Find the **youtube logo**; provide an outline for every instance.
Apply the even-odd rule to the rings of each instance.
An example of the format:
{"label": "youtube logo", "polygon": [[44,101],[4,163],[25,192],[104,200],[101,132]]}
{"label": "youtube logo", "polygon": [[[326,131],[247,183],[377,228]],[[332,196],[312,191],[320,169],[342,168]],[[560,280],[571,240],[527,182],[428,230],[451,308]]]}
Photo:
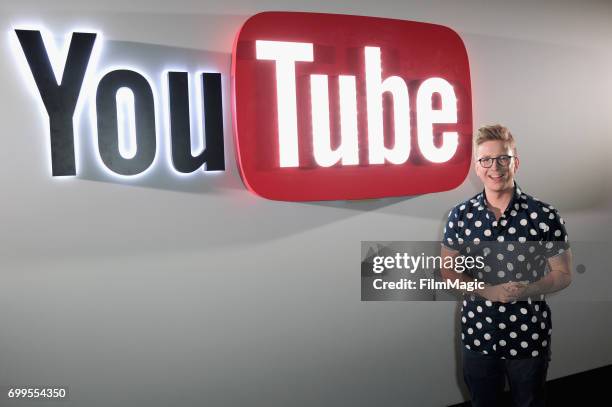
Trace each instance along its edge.
{"label": "youtube logo", "polygon": [[380,18],[314,13],[264,12],[247,20],[236,37],[232,57],[232,100],[234,135],[238,166],[244,183],[252,192],[269,199],[290,201],[345,200],[405,196],[450,190],[461,184],[468,172],[470,163],[472,126],[470,74],[467,54],[461,38],[449,28],[432,24]]}

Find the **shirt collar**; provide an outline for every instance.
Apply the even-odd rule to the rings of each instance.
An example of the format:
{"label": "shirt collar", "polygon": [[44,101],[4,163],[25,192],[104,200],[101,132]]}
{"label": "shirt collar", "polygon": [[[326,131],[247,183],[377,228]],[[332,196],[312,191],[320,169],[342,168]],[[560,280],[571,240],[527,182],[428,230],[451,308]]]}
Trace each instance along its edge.
{"label": "shirt collar", "polygon": [[[521,199],[521,196],[523,193],[521,189],[515,181],[514,183],[514,189],[512,198],[508,205],[508,208],[512,207],[514,203]],[[487,203],[486,198],[485,191],[483,188],[483,190],[479,195],[478,193],[477,200],[479,205],[484,207],[485,208],[487,207]]]}

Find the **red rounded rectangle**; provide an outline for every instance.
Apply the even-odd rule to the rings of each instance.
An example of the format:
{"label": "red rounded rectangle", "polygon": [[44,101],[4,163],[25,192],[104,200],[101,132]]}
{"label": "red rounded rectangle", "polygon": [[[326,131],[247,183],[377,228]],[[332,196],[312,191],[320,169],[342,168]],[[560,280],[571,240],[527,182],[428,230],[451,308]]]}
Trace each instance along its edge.
{"label": "red rounded rectangle", "polygon": [[449,28],[439,25],[391,19],[331,14],[287,12],[265,12],[254,16],[245,22],[236,38],[232,55],[232,105],[236,155],[241,176],[248,189],[267,199],[295,201],[366,199],[413,195],[449,190],[459,186],[468,174],[471,157],[472,122],[469,63],[465,47],[459,35]]}

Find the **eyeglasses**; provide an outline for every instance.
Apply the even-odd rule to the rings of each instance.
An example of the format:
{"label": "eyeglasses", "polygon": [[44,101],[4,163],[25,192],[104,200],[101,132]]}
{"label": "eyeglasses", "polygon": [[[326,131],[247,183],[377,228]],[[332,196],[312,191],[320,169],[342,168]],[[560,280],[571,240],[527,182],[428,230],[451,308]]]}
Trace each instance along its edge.
{"label": "eyeglasses", "polygon": [[512,158],[514,158],[513,156],[505,155],[501,155],[497,157],[483,158],[477,160],[483,168],[488,168],[492,167],[493,163],[493,161],[497,161],[497,164],[502,167],[508,167],[510,163]]}

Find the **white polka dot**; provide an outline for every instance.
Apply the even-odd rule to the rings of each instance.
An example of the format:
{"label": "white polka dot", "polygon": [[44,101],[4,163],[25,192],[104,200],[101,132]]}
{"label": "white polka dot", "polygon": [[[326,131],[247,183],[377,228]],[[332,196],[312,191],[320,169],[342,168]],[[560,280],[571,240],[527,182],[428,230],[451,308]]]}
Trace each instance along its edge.
{"label": "white polka dot", "polygon": [[488,266],[485,266],[484,270],[485,272],[489,272],[491,271],[491,267],[487,265]]}
{"label": "white polka dot", "polygon": [[517,319],[518,318],[514,315],[510,315],[509,319],[511,320],[509,321],[515,322]]}
{"label": "white polka dot", "polygon": [[491,230],[487,229],[484,230],[484,235],[488,237],[489,236],[491,236]]}
{"label": "white polka dot", "polygon": [[500,253],[497,255],[497,259],[501,261],[502,259],[503,261],[504,257],[502,253]]}
{"label": "white polka dot", "polygon": [[484,337],[486,340],[490,340],[491,339],[491,335],[489,333],[485,333],[484,336]]}
{"label": "white polka dot", "polygon": [[507,222],[507,220],[503,219],[505,220],[501,220],[500,224],[503,226],[506,226]]}
{"label": "white polka dot", "polygon": [[454,225],[452,221],[449,221],[448,225],[451,229]]}
{"label": "white polka dot", "polygon": [[474,318],[474,313],[471,311],[470,310],[468,314],[469,318]]}
{"label": "white polka dot", "polygon": [[486,323],[491,323],[493,322],[492,318],[488,317],[487,317],[484,319],[488,322]]}
{"label": "white polka dot", "polygon": [[473,217],[473,213],[469,212],[471,213],[467,213],[467,215],[466,215],[468,219],[471,219]]}
{"label": "white polka dot", "polygon": [[482,308],[481,306],[477,306],[477,312],[481,313],[483,309]]}
{"label": "white polka dot", "polygon": [[472,328],[468,328],[467,333],[471,335],[473,333],[473,329]]}
{"label": "white polka dot", "polygon": [[481,227],[482,226],[482,222],[479,220],[478,220],[473,224],[477,227]]}
{"label": "white polka dot", "polygon": [[542,321],[540,325],[541,329],[546,329],[546,324],[543,322]]}
{"label": "white polka dot", "polygon": [[531,220],[532,219],[536,219],[538,215],[537,214],[536,212],[532,212],[530,215]]}
{"label": "white polka dot", "polygon": [[552,213],[549,214],[549,219],[552,220],[555,218],[555,215]]}
{"label": "white polka dot", "polygon": [[521,347],[526,348],[528,347],[528,343],[526,341],[522,341],[521,343]]}
{"label": "white polka dot", "polygon": [[520,220],[520,224],[523,226],[526,226],[528,222],[527,219],[524,218]]}
{"label": "white polka dot", "polygon": [[505,329],[506,327],[507,326],[503,323],[500,323],[499,326],[500,329]]}
{"label": "white polka dot", "polygon": [[466,345],[467,350],[468,349],[471,349],[469,345]]}
{"label": "white polka dot", "polygon": [[486,299],[485,304],[487,307],[491,307],[492,306],[492,302],[488,300],[487,301]]}
{"label": "white polka dot", "polygon": [[517,211],[516,210],[512,210],[510,214],[512,215],[510,216],[514,216],[513,217],[517,215]]}
{"label": "white polka dot", "polygon": [[480,341],[478,339],[474,339],[474,345],[478,346],[480,345]]}
{"label": "white polka dot", "polygon": [[465,235],[468,236],[471,234],[471,230],[470,229],[466,229],[465,231]]}
{"label": "white polka dot", "polygon": [[482,329],[482,324],[481,322],[477,322],[476,325],[476,326],[478,329]]}
{"label": "white polka dot", "polygon": [[464,204],[460,206],[459,210],[464,210],[465,209],[465,205]]}
{"label": "white polka dot", "polygon": [[464,226],[464,222],[462,221],[458,221],[458,225],[459,227],[463,227]]}
{"label": "white polka dot", "polygon": [[543,312],[542,314],[544,318],[546,318],[548,314],[547,311],[543,311]]}
{"label": "white polka dot", "polygon": [[535,229],[531,228],[530,230],[530,234],[534,236],[537,235],[537,231]]}
{"label": "white polka dot", "polygon": [[537,340],[539,337],[538,333],[533,333],[532,335],[532,339],[535,340]]}
{"label": "white polka dot", "polygon": [[542,342],[542,346],[544,347],[547,346],[548,343],[547,340],[545,340]]}
{"label": "white polka dot", "polygon": [[526,324],[522,324],[521,326],[521,330],[523,331],[527,331],[528,328]]}
{"label": "white polka dot", "polygon": [[507,264],[507,269],[510,271],[514,270],[513,269],[513,264],[509,262]]}
{"label": "white polka dot", "polygon": [[504,236],[500,236],[502,235],[498,236],[497,240],[500,242],[503,242],[504,240]]}
{"label": "white polka dot", "polygon": [[499,270],[501,271],[498,271],[497,275],[499,278],[503,278],[505,276],[505,272],[503,270]]}
{"label": "white polka dot", "polygon": [[462,317],[462,322],[465,323],[467,322],[467,320],[465,316]]}
{"label": "white polka dot", "polygon": [[516,356],[517,355],[517,351],[513,349],[512,350],[511,348],[510,353],[512,356]]}
{"label": "white polka dot", "polygon": [[519,262],[523,262],[525,260],[525,256],[521,254],[520,253],[517,257],[517,259]]}
{"label": "white polka dot", "polygon": [[505,306],[501,305],[500,305],[498,309],[500,313],[501,312],[505,312],[506,308],[505,310]]}
{"label": "white polka dot", "polygon": [[515,339],[517,336],[518,335],[514,332],[510,332],[510,334],[509,334],[511,338]]}
{"label": "white polka dot", "polygon": [[500,346],[504,346],[506,345],[506,341],[502,339],[502,340],[499,341]]}
{"label": "white polka dot", "polygon": [[516,231],[517,230],[513,227],[510,227],[508,231],[510,234],[514,234]]}
{"label": "white polka dot", "polygon": [[525,308],[521,308],[520,311],[523,315],[527,314],[527,309]]}
{"label": "white polka dot", "polygon": [[507,249],[508,251],[512,252],[514,249],[514,245],[512,244],[508,244]]}
{"label": "white polka dot", "polygon": [[521,237],[518,238],[518,241],[522,243],[526,242],[526,237],[521,236]]}
{"label": "white polka dot", "polygon": [[536,322],[537,324],[537,318],[538,317],[534,316],[531,318],[531,322],[535,324]]}
{"label": "white polka dot", "polygon": [[533,358],[534,357],[538,356],[539,352],[536,350],[535,349],[532,353]]}

